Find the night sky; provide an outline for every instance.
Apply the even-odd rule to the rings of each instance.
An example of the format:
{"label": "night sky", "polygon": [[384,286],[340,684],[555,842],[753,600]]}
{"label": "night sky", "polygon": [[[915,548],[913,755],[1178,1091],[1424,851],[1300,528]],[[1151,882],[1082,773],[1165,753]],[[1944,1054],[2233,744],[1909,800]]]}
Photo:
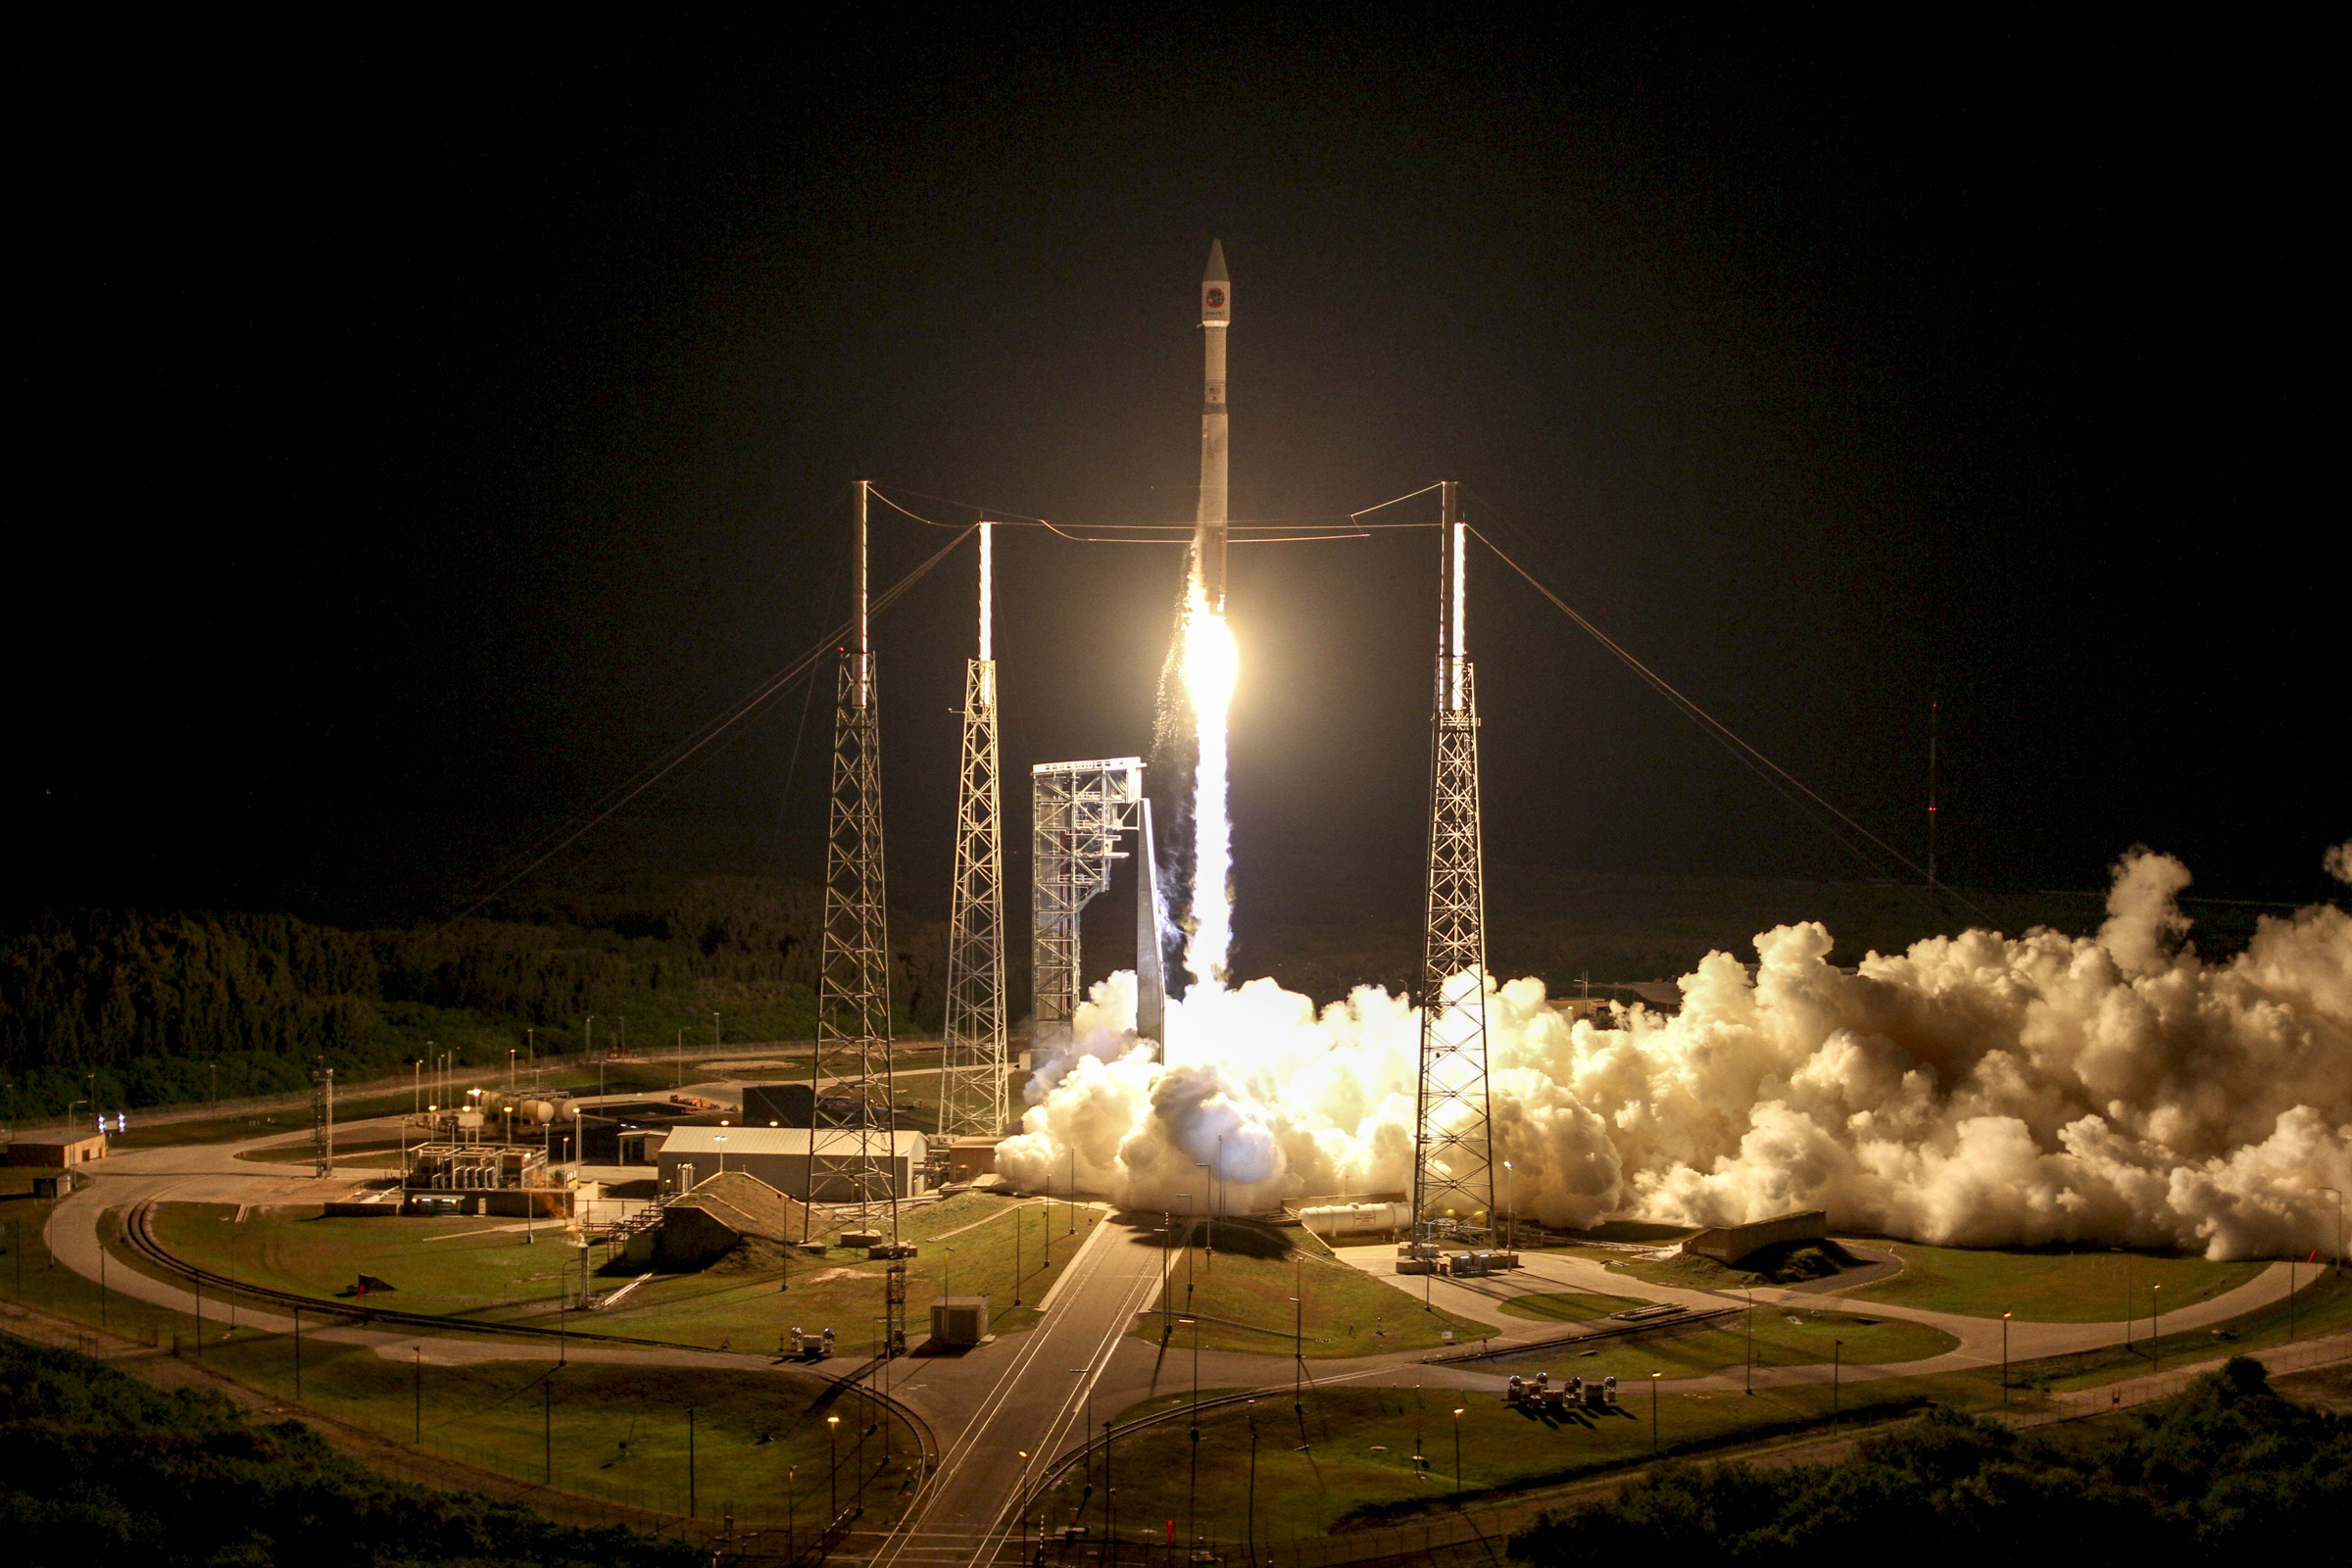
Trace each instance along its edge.
{"label": "night sky", "polygon": [[[1955,13],[1919,31],[1853,30],[1831,12],[1582,23],[1385,11],[1290,22],[1236,11],[1174,12],[1154,34],[1086,16],[914,25],[889,19],[598,36],[288,33],[226,22],[63,64],[21,231],[56,237],[34,270],[24,489],[11,620],[18,901],[248,906],[397,885],[372,918],[447,912],[500,863],[799,654],[846,610],[852,480],[1081,523],[1190,519],[1199,460],[1196,281],[1212,235],[1232,262],[1235,518],[1323,520],[1451,476],[1472,517],[1672,682],[1891,844],[1921,856],[1929,703],[1942,704],[1944,874],[1989,889],[2091,888],[2133,843],[2180,854],[2214,897],[2321,897],[2321,852],[2352,829],[2328,736],[2345,725],[2343,507],[2310,485],[2320,424],[2319,68],[2291,38],[2128,29],[2069,36]],[[1366,541],[1238,549],[1232,604],[1245,663],[1235,735],[1242,899],[1278,898],[1286,857],[1416,857],[1425,809],[1436,538],[1408,531]],[[1473,567],[1491,858],[1529,865],[1743,875],[1868,875],[1489,558]],[[1079,545],[1031,530],[1003,538],[1001,638],[1007,767],[1145,750],[1181,557],[1174,549]],[[894,902],[944,913],[956,718],[971,629],[969,547],[879,623]],[[804,687],[791,689],[633,813],[710,856],[814,873],[830,670],[793,763]],[[877,525],[877,580],[894,579],[949,537],[903,518]]]}

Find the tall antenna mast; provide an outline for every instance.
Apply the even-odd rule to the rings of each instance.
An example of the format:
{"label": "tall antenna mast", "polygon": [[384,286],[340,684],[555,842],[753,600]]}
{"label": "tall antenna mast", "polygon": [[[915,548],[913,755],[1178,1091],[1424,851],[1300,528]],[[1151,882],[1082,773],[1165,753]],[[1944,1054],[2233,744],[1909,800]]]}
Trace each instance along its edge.
{"label": "tall antenna mast", "polygon": [[1928,760],[1927,854],[1926,862],[1928,883],[1931,888],[1937,886],[1936,856],[1936,814],[1937,722],[1939,704],[1932,701]]}
{"label": "tall antenna mast", "polygon": [[1457,484],[1441,484],[1444,549],[1433,757],[1413,1194],[1414,1233],[1421,1272],[1433,1267],[1437,1243],[1444,1238],[1479,1236],[1493,1227],[1492,1151],[1487,1063],[1486,956],[1484,938],[1483,857],[1474,678],[1466,642],[1466,525],[1459,516]]}
{"label": "tall antenna mast", "polygon": [[967,661],[951,910],[940,1134],[948,1138],[998,1136],[1006,1130],[1006,1040],[997,671],[993,656],[993,524],[979,523],[978,658]]}
{"label": "tall antenna mast", "polygon": [[[899,1258],[898,1212],[901,1180],[895,1133],[877,688],[870,633],[868,583],[868,483],[858,481],[855,531],[856,649],[844,651],[838,685],[815,1046],[811,1061],[810,1199],[845,1200],[855,1211],[841,1241]],[[904,1343],[904,1264],[893,1264],[888,1291],[887,1355]]]}

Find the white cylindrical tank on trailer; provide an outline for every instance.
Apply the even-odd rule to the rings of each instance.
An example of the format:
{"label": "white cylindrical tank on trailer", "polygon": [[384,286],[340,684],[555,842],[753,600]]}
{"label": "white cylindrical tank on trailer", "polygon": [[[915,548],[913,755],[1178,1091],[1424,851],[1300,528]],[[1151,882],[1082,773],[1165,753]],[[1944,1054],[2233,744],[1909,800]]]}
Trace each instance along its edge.
{"label": "white cylindrical tank on trailer", "polygon": [[1313,1234],[1326,1239],[1352,1234],[1385,1233],[1405,1228],[1412,1222],[1410,1204],[1403,1202],[1375,1201],[1311,1205],[1298,1210],[1298,1215],[1303,1227]]}

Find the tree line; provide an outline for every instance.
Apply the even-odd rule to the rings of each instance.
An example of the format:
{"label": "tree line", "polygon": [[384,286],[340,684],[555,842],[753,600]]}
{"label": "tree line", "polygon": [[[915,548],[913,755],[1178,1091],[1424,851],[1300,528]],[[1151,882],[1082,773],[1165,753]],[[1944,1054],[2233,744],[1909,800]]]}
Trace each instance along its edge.
{"label": "tree line", "polygon": [[[642,1050],[711,1039],[715,1012],[722,1042],[806,1038],[813,1032],[822,902],[817,890],[781,880],[733,876],[689,881],[662,902],[543,911],[538,919],[475,919],[411,929],[352,931],[270,913],[155,913],[108,908],[43,912],[0,934],[0,1062],[11,1120],[62,1114],[76,1100],[110,1109],[298,1090],[321,1060],[348,1078],[395,1072],[430,1053],[454,1052],[462,1062],[503,1062],[507,1051],[575,1052],[593,1043]],[[902,1031],[936,1031],[945,1006],[945,931],[940,922],[892,917],[893,1012]]]}

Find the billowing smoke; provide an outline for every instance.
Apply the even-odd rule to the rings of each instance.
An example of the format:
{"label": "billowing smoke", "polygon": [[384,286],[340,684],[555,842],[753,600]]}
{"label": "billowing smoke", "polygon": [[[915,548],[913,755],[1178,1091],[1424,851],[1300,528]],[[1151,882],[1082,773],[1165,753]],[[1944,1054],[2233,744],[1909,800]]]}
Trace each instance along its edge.
{"label": "billowing smoke", "polygon": [[[1604,1023],[1568,1020],[1528,978],[1493,987],[1490,1013],[1494,1158],[1513,1161],[1511,1205],[1550,1226],[1584,1226],[1614,1216],[1691,1224],[1733,1223],[1823,1206],[1837,1226],[1945,1244],[2098,1243],[2196,1249],[2217,1259],[2334,1249],[2332,1189],[2352,1195],[2352,917],[2327,905],[2262,922],[2247,950],[2225,963],[2197,956],[2175,900],[2190,878],[2178,859],[2137,852],[2121,864],[2096,937],[1969,931],[1838,970],[1821,924],[1787,925],[1756,937],[1753,968],[1718,952],[1682,979],[1679,1014],[1617,1007]],[[1137,1206],[1209,1209],[1208,1165],[1224,1211],[1245,1212],[1289,1198],[1402,1190],[1410,1183],[1418,1011],[1374,987],[1322,1008],[1265,979],[1231,990],[1203,984],[1169,1008],[1169,1064],[1135,1046],[1133,979],[1123,973],[1093,989],[1068,1054],[1040,1066],[1021,1133],[1001,1147],[1000,1169],[1028,1187],[1078,1185]],[[2328,853],[2330,869],[2352,881],[2351,843]]]}

